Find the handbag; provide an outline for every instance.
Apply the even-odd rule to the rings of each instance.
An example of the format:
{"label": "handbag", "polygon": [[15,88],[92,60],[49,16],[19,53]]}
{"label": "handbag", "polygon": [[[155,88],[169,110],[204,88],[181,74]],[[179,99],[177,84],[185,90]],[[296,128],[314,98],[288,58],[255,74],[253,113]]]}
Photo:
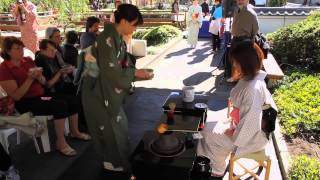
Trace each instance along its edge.
{"label": "handbag", "polygon": [[208,31],[213,34],[218,35],[220,28],[220,19],[214,19],[216,20],[211,20],[209,27],[209,30]]}
{"label": "handbag", "polygon": [[266,135],[266,136],[269,141],[269,137],[271,133],[275,130],[275,126],[277,117],[277,112],[274,108],[267,104],[263,106],[262,115],[261,128]]}
{"label": "handbag", "polygon": [[255,43],[258,44],[258,45],[263,52],[264,54],[265,60],[267,57],[268,53],[270,49],[270,47],[269,43],[268,43],[266,38],[264,34],[260,33],[257,33],[255,37]]}

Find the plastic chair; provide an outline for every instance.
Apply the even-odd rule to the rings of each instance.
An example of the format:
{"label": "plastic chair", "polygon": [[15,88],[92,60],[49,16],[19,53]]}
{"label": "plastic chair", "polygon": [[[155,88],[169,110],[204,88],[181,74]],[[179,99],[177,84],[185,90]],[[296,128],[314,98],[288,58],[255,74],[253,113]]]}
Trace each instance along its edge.
{"label": "plastic chair", "polygon": [[[0,142],[3,146],[7,153],[9,153],[9,146],[8,137],[13,134],[17,132],[16,139],[17,144],[20,144],[21,130],[17,128],[3,128],[1,129],[0,130]],[[37,143],[35,135],[32,135],[33,140],[35,145],[36,150],[40,155],[40,151],[38,143]]]}
{"label": "plastic chair", "polygon": [[[243,176],[247,174],[250,174],[255,179],[259,179],[258,175],[254,172],[252,171],[260,167],[265,168],[266,170],[264,179],[267,180],[269,179],[270,172],[271,166],[271,160],[269,156],[267,154],[266,156],[265,150],[261,150],[261,151],[256,152],[241,156],[241,157],[234,158],[234,153],[231,153],[230,161],[229,166],[229,180],[234,180],[239,179]],[[251,159],[257,162],[259,164],[252,168],[248,168],[236,160],[238,160],[242,158]],[[235,162],[236,163],[245,171],[243,174],[239,175],[234,175],[233,171],[235,166]]]}
{"label": "plastic chair", "polygon": [[[28,127],[21,126],[15,125],[8,125],[3,128],[0,128],[0,141],[3,146],[8,153],[10,152],[8,151],[9,145],[8,138],[12,133],[17,133],[17,144],[20,144],[20,136],[21,132],[23,132],[28,135],[32,137],[36,150],[38,154],[42,154],[41,153],[40,147],[38,143],[37,138],[40,138],[42,146],[43,152],[50,152],[51,150],[49,137],[47,125],[47,121],[52,120],[54,116],[35,116],[34,118],[41,123],[44,127],[41,133],[42,134],[39,134],[35,133],[35,129]],[[70,131],[69,128],[69,122],[67,119],[65,122],[65,135],[68,135]]]}
{"label": "plastic chair", "polygon": [[[9,148],[8,150],[9,146],[8,137],[12,134],[17,132],[15,128],[2,128],[4,129],[0,129],[0,142],[5,150],[6,150],[7,153],[9,153]],[[17,136],[17,144],[20,143],[20,136],[19,139],[17,134]]]}

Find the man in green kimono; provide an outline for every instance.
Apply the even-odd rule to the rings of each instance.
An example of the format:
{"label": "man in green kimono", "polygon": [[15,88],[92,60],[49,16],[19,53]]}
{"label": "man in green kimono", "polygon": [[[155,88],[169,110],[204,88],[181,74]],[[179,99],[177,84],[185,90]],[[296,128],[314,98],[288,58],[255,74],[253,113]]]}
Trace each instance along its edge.
{"label": "man in green kimono", "polygon": [[125,42],[122,40],[122,36],[132,33],[136,28],[136,26],[143,23],[142,17],[138,9],[134,6],[130,4],[124,4],[120,5],[115,15],[115,24],[109,24],[105,25],[104,30],[98,37],[94,45],[85,50],[86,52],[83,57],[85,60],[85,67],[82,76],[82,82],[81,89],[83,106],[88,126],[99,155],[103,162],[104,168],[113,171],[130,171],[129,154],[128,127],[128,122],[122,107],[125,96],[127,95],[132,82],[136,79],[152,79],[154,75],[143,69],[136,70],[131,57],[127,54]]}

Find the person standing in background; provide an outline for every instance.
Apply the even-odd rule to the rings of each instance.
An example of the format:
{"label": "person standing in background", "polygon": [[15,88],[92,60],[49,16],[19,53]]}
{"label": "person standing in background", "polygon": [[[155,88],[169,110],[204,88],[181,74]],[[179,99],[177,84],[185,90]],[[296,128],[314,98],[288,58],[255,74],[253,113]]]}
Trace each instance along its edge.
{"label": "person standing in background", "polygon": [[203,16],[205,17],[206,16],[209,14],[209,6],[207,2],[207,0],[203,0],[205,1],[201,4]]}
{"label": "person standing in background", "polygon": [[82,33],[80,37],[80,48],[83,49],[84,49],[88,47],[94,43],[96,39],[96,37],[99,33],[99,26],[100,22],[99,18],[98,18],[94,16],[90,16],[92,17],[88,17],[86,23],[86,32]]}
{"label": "person standing in background", "polygon": [[211,14],[211,21],[210,25],[209,32],[212,33],[212,45],[213,51],[219,50],[220,46],[220,40],[219,33],[221,25],[222,11],[221,0],[215,0],[214,2],[214,6],[212,7]]}
{"label": "person standing in background", "polygon": [[172,10],[171,11],[173,15],[172,18],[173,22],[174,22],[178,21],[179,7],[179,0],[174,0],[174,2],[172,4]]}
{"label": "person standing in background", "polygon": [[[250,40],[254,44],[255,37],[259,30],[259,27],[258,20],[256,12],[252,8],[253,6],[249,4],[249,0],[236,0],[238,8],[238,9],[234,14],[232,25],[231,33],[233,37],[232,36],[231,45],[231,49],[237,46],[238,43],[240,43],[245,40]],[[234,82],[235,80],[231,77],[227,79],[227,82]],[[233,69],[231,69],[232,73]]]}
{"label": "person standing in background", "polygon": [[172,19],[173,23],[177,23],[178,26],[181,30],[183,27],[181,21],[179,19],[179,11],[180,13],[179,4],[179,0],[175,0],[172,4]]}
{"label": "person standing in background", "polygon": [[257,15],[255,11],[253,10],[252,5],[249,4],[249,0],[237,0],[237,4],[239,9],[235,12],[233,19],[232,26],[232,30],[231,32],[233,37],[232,42],[232,46],[233,46],[238,42],[249,39],[253,42],[256,35],[259,30],[259,27]]}
{"label": "person standing in background", "polygon": [[37,9],[36,7],[31,1],[27,0],[17,0],[13,10],[13,16],[15,17],[20,28],[21,35],[21,39],[25,46],[27,48],[33,52],[34,54],[39,48],[39,39],[37,33],[38,29],[37,14]]}
{"label": "person standing in background", "polygon": [[188,38],[187,40],[189,45],[190,43],[191,47],[192,48],[196,48],[197,43],[198,39],[199,29],[201,28],[202,24],[202,9],[200,5],[199,7],[198,0],[193,0],[193,4],[189,7],[188,14]]}

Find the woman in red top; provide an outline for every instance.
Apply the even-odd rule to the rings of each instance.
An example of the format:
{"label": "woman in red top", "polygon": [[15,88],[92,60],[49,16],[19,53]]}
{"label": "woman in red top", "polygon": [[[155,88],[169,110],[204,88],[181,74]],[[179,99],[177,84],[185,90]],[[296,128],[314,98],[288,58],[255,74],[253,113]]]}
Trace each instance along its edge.
{"label": "woman in red top", "polygon": [[72,156],[76,155],[76,151],[69,146],[65,139],[64,134],[65,119],[69,116],[70,124],[71,135],[76,138],[84,140],[88,140],[89,135],[80,132],[78,129],[78,123],[77,104],[72,103],[73,101],[67,97],[63,97],[53,94],[45,95],[43,85],[47,84],[46,80],[42,74],[42,69],[37,67],[30,57],[24,57],[23,50],[24,45],[20,40],[15,37],[6,37],[3,42],[1,55],[5,61],[0,64],[0,84],[8,94],[11,97],[15,100],[16,109],[21,113],[29,111],[36,115],[53,115],[55,120],[54,124],[57,138],[56,147],[63,155]]}

